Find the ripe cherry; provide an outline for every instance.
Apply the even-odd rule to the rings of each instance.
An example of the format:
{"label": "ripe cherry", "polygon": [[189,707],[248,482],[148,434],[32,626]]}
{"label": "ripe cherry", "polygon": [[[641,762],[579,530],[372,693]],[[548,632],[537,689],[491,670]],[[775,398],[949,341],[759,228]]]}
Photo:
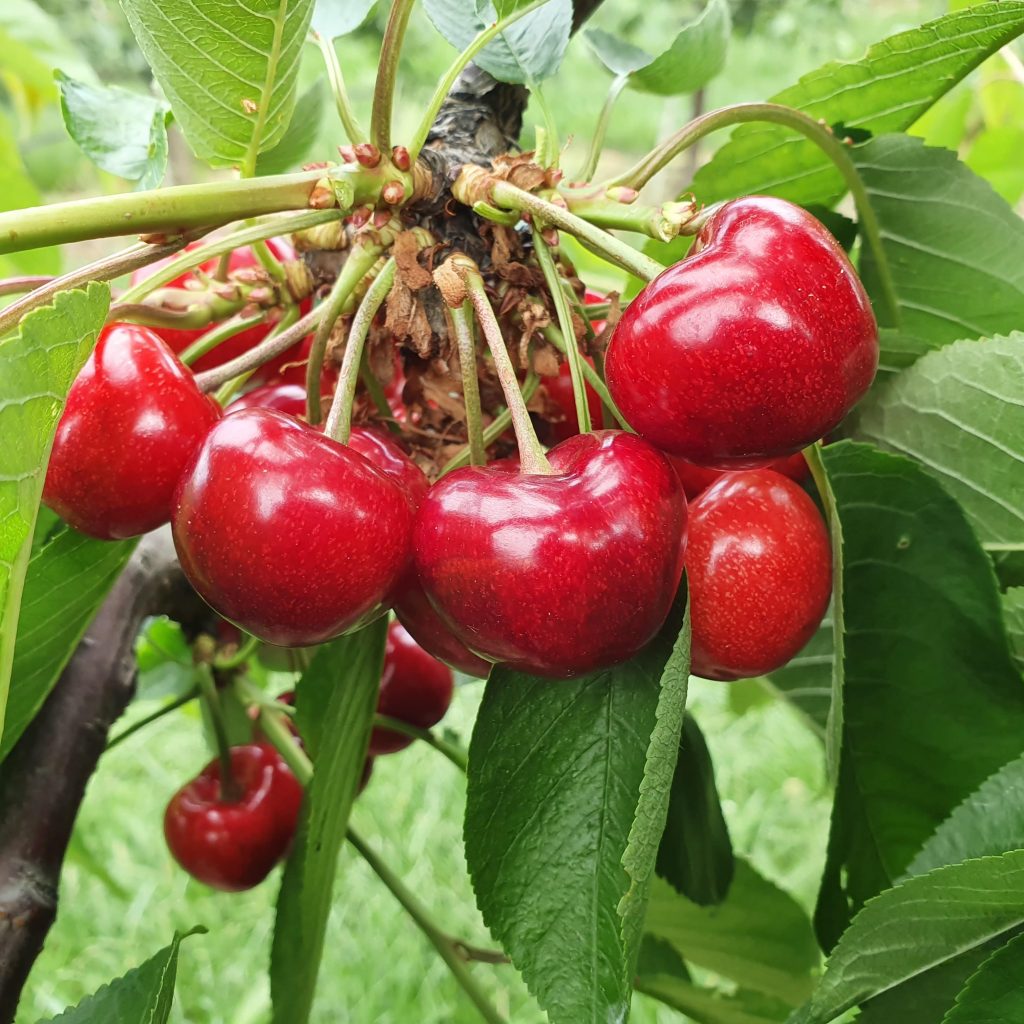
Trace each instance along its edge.
{"label": "ripe cherry", "polygon": [[[670,455],[669,459],[676,471],[682,484],[688,500],[693,500],[730,471],[714,469],[697,465],[679,457]],[[802,452],[782,459],[773,460],[764,467],[779,472],[793,480],[800,482],[808,478],[811,473]]]}
{"label": "ripe cherry", "polygon": [[414,574],[412,579],[404,582],[401,588],[399,598],[395,605],[395,612],[398,619],[417,643],[433,657],[465,674],[479,678],[487,678],[492,665],[469,650],[452,632],[433,607]]}
{"label": "ripe cherry", "polygon": [[258,408],[273,409],[297,417],[304,416],[306,411],[306,388],[296,383],[271,383],[254,388],[232,402],[226,409],[226,413],[231,414],[245,409]]}
{"label": "ripe cherry", "polygon": [[738,469],[797,452],[836,426],[870,386],[878,361],[878,332],[868,298],[844,252],[820,222],[804,210],[781,199],[754,196],[727,203],[712,215],[698,236],[692,254],[650,282],[624,312],[612,335],[606,358],[606,376],[611,395],[630,425],[655,445],[699,464]]}
{"label": "ripe cherry", "polygon": [[257,885],[286,854],[294,835],[302,797],[302,787],[273,748],[259,743],[231,748],[230,754],[233,778],[240,792],[237,800],[227,800],[221,791],[220,760],[214,759],[198,776],[180,789],[169,802],[164,817],[165,839],[174,858],[193,878],[223,891],[241,891]]}
{"label": "ripe cherry", "polygon": [[785,665],[809,640],[827,610],[831,589],[831,553],[828,534],[816,505],[796,483],[774,471],[763,469],[726,474],[691,505],[689,541],[686,560],[692,625],[692,672],[703,677],[724,680],[762,675]]}
{"label": "ripe cherry", "polygon": [[281,646],[304,646],[319,643],[359,626],[379,612],[409,563],[412,509],[404,489],[351,446],[339,444],[292,417],[273,410],[256,408],[226,415],[208,435],[180,481],[172,517],[175,545],[184,571],[198,592],[217,612],[267,642]]}
{"label": "ripe cherry", "polygon": [[43,491],[44,502],[77,530],[100,539],[120,539],[144,534],[168,521],[176,483],[203,438],[220,418],[219,405],[199,391],[194,379],[161,339],[144,327],[114,323],[104,328],[94,349],[71,388],[57,429]]}
{"label": "ripe cherry", "polygon": [[[399,621],[389,625],[377,712],[427,730],[437,724],[445,715],[453,697],[454,685],[451,670],[420,647]],[[376,726],[371,735],[369,751],[372,756],[395,752],[405,748],[412,742],[411,738],[393,730]]]}
{"label": "ripe cherry", "polygon": [[[546,392],[562,416],[561,420],[550,423],[550,435],[558,443],[580,433],[570,369],[566,361],[560,365],[558,375],[544,378],[543,385]],[[599,428],[602,421],[602,405],[599,397],[590,385],[585,384],[587,401],[593,426]],[[593,360],[586,355],[584,359],[593,367]]]}
{"label": "ripe cherry", "polygon": [[419,510],[414,531],[414,558],[424,590],[454,634],[474,652],[522,671],[553,677],[569,677],[625,661],[651,639],[665,620],[680,580],[685,542],[686,504],[678,478],[663,455],[640,438],[615,430],[574,436],[548,453],[554,475],[530,475],[503,468],[465,468],[448,474],[431,488]]}

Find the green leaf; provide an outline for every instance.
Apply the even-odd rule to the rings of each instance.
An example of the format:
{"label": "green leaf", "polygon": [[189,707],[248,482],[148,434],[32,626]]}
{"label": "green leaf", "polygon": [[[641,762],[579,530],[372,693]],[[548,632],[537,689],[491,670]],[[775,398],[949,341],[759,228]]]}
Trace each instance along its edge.
{"label": "green leaf", "polygon": [[180,625],[166,616],[158,616],[146,620],[135,643],[135,655],[138,672],[136,700],[158,700],[178,697],[192,688],[198,681],[191,647]]}
{"label": "green leaf", "polygon": [[1002,594],[1004,618],[1012,652],[1019,668],[1024,672],[1024,587],[1013,587]]}
{"label": "green leaf", "polygon": [[710,0],[701,15],[682,29],[668,48],[647,65],[634,71],[628,79],[632,87],[661,96],[671,96],[694,92],[703,87],[722,70],[725,63],[731,26],[729,10],[726,0]]}
{"label": "green leaf", "polygon": [[957,998],[956,1003],[943,1018],[942,1024],[1017,1024],[1024,1019],[1024,934],[1018,935],[990,956],[972,977]]}
{"label": "green leaf", "polygon": [[331,40],[337,37],[351,33],[361,25],[378,0],[316,0],[312,18],[312,29],[326,39]]}
{"label": "green leaf", "polygon": [[[771,101],[795,107],[826,122],[877,134],[904,131],[952,87],[986,59],[1024,31],[1024,2],[1001,0],[971,7],[890,37],[871,46],[863,58],[849,62],[831,62],[799,79],[796,84],[773,96]],[[838,172],[813,143],[779,126],[751,123],[735,130],[731,139],[695,177],[691,188],[704,204],[745,194],[774,194],[802,204],[832,205],[846,191]]]}
{"label": "green leaf", "polygon": [[114,86],[95,86],[75,80],[58,71],[55,76],[59,85],[64,122],[70,136],[93,162],[106,171],[137,183],[140,189],[156,188],[162,182],[168,158],[167,125],[170,115],[170,107],[161,100]]}
{"label": "green leaf", "polygon": [[812,973],[819,964],[819,952],[806,914],[793,898],[759,875],[745,860],[736,858],[734,879],[724,903],[704,908],[680,895],[666,882],[657,878],[652,888],[645,927],[647,932],[670,943],[687,963],[705,968],[734,981],[738,986],[776,998],[794,1007],[811,993],[813,982]]}
{"label": "green leaf", "polygon": [[689,654],[688,616],[675,636],[682,615],[674,610],[661,634],[643,651],[624,665],[557,683],[498,668],[489,678],[470,746],[465,835],[467,863],[483,917],[554,1024],[585,1024],[625,1018],[658,844],[664,825],[684,710]]}
{"label": "green leaf", "polygon": [[[958,340],[1007,332],[1020,327],[1024,298],[1024,222],[987,182],[975,175],[948,150],[925,147],[920,140],[904,135],[886,135],[854,149],[853,156],[879,222],[883,244],[898,299],[901,331],[927,340],[933,346]],[[859,271],[873,300],[879,293],[877,269],[871,249],[863,248]]]}
{"label": "green leaf", "polygon": [[677,763],[672,783],[667,820],[658,851],[656,869],[658,876],[666,880],[682,895],[701,905],[720,903],[726,897],[734,872],[733,852],[727,826],[722,811],[716,786],[712,761],[704,738],[694,718],[688,714],[684,723]]}
{"label": "green leaf", "polygon": [[650,53],[618,37],[600,29],[588,29],[585,33],[585,38],[598,60],[615,75],[626,75],[651,63],[655,59]]}
{"label": "green leaf", "polygon": [[833,621],[830,609],[806,646],[784,667],[770,674],[767,678],[771,688],[801,711],[815,732],[824,738],[832,701]]}
{"label": "green leaf", "polygon": [[172,942],[144,963],[105,985],[73,1007],[53,1018],[46,1024],[130,1024],[164,1024],[168,1021],[173,1000],[180,943],[193,934],[205,934],[206,928],[198,927],[184,933],[176,932]]}
{"label": "green leaf", "polygon": [[8,705],[0,742],[0,763],[5,758],[43,704],[109,590],[125,565],[136,545],[135,541],[109,542],[87,538],[64,525],[46,543],[32,553],[25,580],[15,648]]}
{"label": "green leaf", "polygon": [[296,168],[309,155],[317,141],[324,118],[326,91],[323,80],[318,79],[298,100],[290,125],[279,143],[273,148],[261,154],[257,160],[256,173],[262,175],[283,173]]}
{"label": "green leaf", "polygon": [[131,28],[196,156],[215,166],[235,166],[279,144],[287,129],[295,102],[298,66],[313,7],[313,0],[255,0],[251,3],[196,3],[192,0],[121,0]]}
{"label": "green leaf", "polygon": [[[521,84],[540,81],[554,74],[560,65],[569,41],[573,14],[572,0],[550,0],[545,5],[515,22],[477,56],[474,62],[499,81]],[[451,45],[460,51],[466,48],[479,32],[493,25],[500,16],[491,0],[425,0],[424,8],[432,23]],[[522,1],[514,3],[505,0],[502,12],[506,14],[523,5]]]}
{"label": "green leaf", "polygon": [[1024,172],[1018,156],[1024,149],[1024,129],[1014,126],[988,128],[975,137],[965,157],[965,163],[977,174],[986,179],[1003,199],[1015,206],[1024,195]]}
{"label": "green leaf", "polygon": [[[842,607],[844,630],[841,755],[827,860],[815,923],[826,945],[834,941],[856,908],[900,877],[916,852],[946,816],[988,776],[1020,751],[1024,727],[1024,688],[1009,653],[993,569],[959,506],[926,471],[909,460],[846,441],[823,448],[822,457],[836,502],[843,544]],[[970,742],[964,742],[965,723],[970,723]]]}
{"label": "green leaf", "polygon": [[92,282],[87,289],[58,293],[52,304],[35,310],[24,317],[16,334],[0,342],[0,435],[5,441],[0,447],[0,725],[6,708],[24,580],[30,556],[34,527],[51,445],[68,390],[91,351],[109,308],[110,290],[106,284]]}
{"label": "green leaf", "polygon": [[664,1003],[678,1011],[697,1024],[778,1024],[786,1019],[791,1006],[783,1002],[754,993],[739,991],[728,995],[672,976],[656,975],[641,975],[636,982],[637,990]]}
{"label": "green leaf", "polygon": [[365,760],[382,671],[387,619],[381,618],[360,631],[320,647],[296,688],[296,712],[298,727],[315,765],[314,777],[307,790],[297,837],[284,871],[279,898],[271,953],[270,976],[274,1024],[306,1024],[312,1007],[337,868],[337,860]]}
{"label": "green leaf", "polygon": [[925,356],[873,393],[863,404],[855,430],[856,435],[917,460],[961,503],[983,543],[1015,544],[1024,539],[1024,333],[1007,337],[957,342]]}
{"label": "green leaf", "polygon": [[811,1000],[794,1019],[792,1024],[827,1024],[842,1013],[976,947],[1008,933],[1024,924],[1024,849],[993,857],[973,859],[910,879],[869,901],[854,919],[827,962],[825,972]]}

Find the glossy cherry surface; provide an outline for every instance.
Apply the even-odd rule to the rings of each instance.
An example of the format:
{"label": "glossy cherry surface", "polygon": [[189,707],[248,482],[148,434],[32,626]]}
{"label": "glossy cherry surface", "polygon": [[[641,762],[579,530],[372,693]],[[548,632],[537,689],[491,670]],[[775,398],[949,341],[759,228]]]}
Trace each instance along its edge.
{"label": "glossy cherry surface", "polygon": [[112,324],[103,329],[94,349],[71,388],[57,429],[43,491],[44,502],[79,531],[102,540],[138,536],[168,522],[176,483],[204,437],[221,416],[216,402],[200,392],[193,377],[162,340],[143,326]]}
{"label": "glossy cherry surface", "polygon": [[690,505],[689,539],[686,559],[692,627],[692,672],[707,678],[727,680],[764,674],[785,665],[808,642],[823,618],[831,594],[831,551],[826,527],[815,504],[795,482],[774,471],[763,469],[727,474]]}
{"label": "glossy cherry surface", "polygon": [[646,644],[665,620],[680,579],[685,544],[686,504],[678,479],[664,456],[641,438],[621,432],[605,431],[573,437],[548,453],[555,475],[529,475],[498,468],[466,468],[450,473],[432,487],[420,508],[414,531],[414,558],[425,592],[458,638],[477,654],[527,672],[554,677],[569,677],[623,661]]}
{"label": "glossy cherry surface", "polygon": [[[688,500],[693,500],[714,483],[728,474],[729,470],[721,470],[697,465],[679,457],[669,455],[669,460],[675,469],[686,494]],[[802,452],[794,455],[769,462],[764,468],[772,469],[798,482],[808,479],[810,472]]]}
{"label": "glossy cherry surface", "polygon": [[409,564],[412,509],[404,489],[350,446],[338,444],[294,418],[273,410],[256,408],[228,415],[210,432],[179,484],[172,520],[174,540],[183,569],[197,591],[217,612],[265,641],[284,647],[317,644],[353,628],[378,612]]}
{"label": "glossy cherry surface", "polygon": [[[420,647],[399,621],[389,624],[377,709],[379,713],[427,730],[444,718],[452,699],[454,684],[451,670]],[[393,730],[377,727],[371,733],[369,753],[375,756],[402,750],[412,742],[411,738]]]}
{"label": "glossy cherry surface", "polygon": [[692,254],[651,281],[624,312],[613,333],[606,356],[606,376],[611,395],[628,422],[655,445],[698,464],[737,469],[794,453],[832,430],[866,391],[874,376],[878,358],[877,327],[865,292],[843,250],[820,222],[799,207],[779,199],[754,196],[727,203],[710,218],[696,240]]}
{"label": "glossy cherry surface", "polygon": [[[552,438],[558,443],[580,433],[570,369],[568,362],[560,364],[558,376],[543,378],[543,387],[563,418],[549,424]],[[590,385],[585,384],[587,401],[593,428],[599,429],[602,422],[602,405],[599,397]],[[584,359],[593,367],[593,360],[586,355]]]}
{"label": "glossy cherry surface", "polygon": [[238,801],[222,800],[219,760],[214,760],[171,798],[165,813],[164,830],[167,844],[176,861],[193,877],[210,886],[227,891],[241,891],[257,885],[287,853],[294,835],[302,797],[302,787],[274,749],[267,745],[253,744],[230,749],[233,776],[241,792]]}
{"label": "glossy cherry surface", "polygon": [[431,604],[418,580],[413,573],[412,579],[403,583],[395,608],[397,618],[421,647],[435,658],[467,675],[486,679],[493,664],[474,654],[456,637]]}

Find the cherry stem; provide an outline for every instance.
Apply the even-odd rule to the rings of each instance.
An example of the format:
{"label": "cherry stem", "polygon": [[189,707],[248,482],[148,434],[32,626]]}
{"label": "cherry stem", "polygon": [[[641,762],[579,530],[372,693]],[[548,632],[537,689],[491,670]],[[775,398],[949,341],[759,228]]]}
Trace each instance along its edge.
{"label": "cherry stem", "polygon": [[352,145],[366,141],[367,135],[355,115],[346,88],[342,71],[333,40],[323,37],[320,33],[313,31],[311,37],[321,52],[326,68],[329,81],[335,101],[337,112],[346,135]]}
{"label": "cherry stem", "polygon": [[[418,899],[364,839],[349,824],[346,837],[434,946],[459,984],[474,1004],[487,1024],[507,1024],[504,1017],[493,1007],[477,981],[467,968],[466,960],[475,959],[496,963],[503,962],[497,952],[475,957],[476,948],[450,936],[441,929]],[[265,736],[276,749],[302,785],[308,787],[313,778],[314,766],[289,729],[284,715],[267,706],[262,694],[253,687],[245,686],[243,692],[252,697],[259,708],[259,724]]]}
{"label": "cherry stem", "polygon": [[[254,367],[224,383],[217,391],[214,399],[223,407],[227,406],[234,398],[255,372]],[[297,321],[299,317],[299,311],[297,306],[293,305],[286,308],[281,318],[268,334],[267,339],[272,340],[292,327]]]}
{"label": "cherry stem", "polygon": [[260,263],[273,280],[285,283],[287,275],[281,263],[273,253],[264,239],[252,244],[251,248]]}
{"label": "cherry stem", "polygon": [[605,229],[632,231],[660,241],[668,242],[690,227],[696,215],[696,204],[692,202],[670,202],[655,206],[632,203],[606,196],[591,196],[578,189],[563,189],[557,193],[567,204],[570,211],[595,226]]}
{"label": "cherry stem", "polygon": [[[581,360],[583,373],[586,382],[597,394],[622,429],[631,433],[636,433],[626,421],[614,402],[606,385],[595,368],[590,366],[585,360]],[[544,337],[560,351],[567,355],[567,346],[562,332],[554,325],[550,324],[543,331]]]}
{"label": "cherry stem", "polygon": [[496,180],[491,187],[491,199],[499,207],[528,212],[544,221],[572,234],[586,247],[597,254],[644,281],[650,281],[666,269],[663,265],[637,251],[624,242],[567,210],[538,196],[517,187],[506,181]]}
{"label": "cherry stem", "polygon": [[90,282],[111,280],[174,254],[187,244],[190,236],[183,236],[167,244],[159,245],[137,243],[112,255],[93,262],[59,277],[53,278],[46,283],[0,311],[0,337],[17,325],[21,318],[29,312],[50,302],[58,292],[84,287]]}
{"label": "cherry stem", "polygon": [[380,382],[372,371],[365,356],[365,349],[364,356],[361,362],[360,371],[360,377],[369,395],[388,430],[395,434],[401,434],[401,428],[395,420],[393,412]]}
{"label": "cherry stem", "polygon": [[455,60],[440,79],[417,129],[408,147],[411,158],[414,162],[424,146],[444,102],[450,93],[457,78],[478,53],[509,26],[521,18],[544,6],[550,0],[532,0],[534,1],[519,8],[480,32],[459,56]]}
{"label": "cherry stem", "polygon": [[27,275],[7,278],[0,280],[0,295],[7,295],[27,292],[50,283],[55,279],[53,275]]}
{"label": "cherry stem", "polygon": [[583,368],[585,361],[580,353],[573,326],[571,314],[562,286],[562,281],[549,248],[543,238],[540,226],[535,223],[532,232],[535,252],[555,307],[562,336],[565,343],[564,351],[567,357],[573,389],[578,424],[580,433],[589,433],[592,427]]}
{"label": "cherry stem", "polygon": [[253,371],[283,353],[303,339],[318,323],[322,314],[321,307],[317,307],[286,329],[271,335],[247,352],[220,366],[196,375],[196,381],[201,390],[208,392],[213,391],[242,374]]}
{"label": "cherry stem", "polygon": [[471,308],[467,302],[460,306],[448,308],[457,344],[463,390],[470,464],[474,466],[486,465],[486,456],[483,438],[482,419],[476,352],[471,316]]}
{"label": "cherry stem", "polygon": [[261,642],[256,636],[246,635],[245,639],[232,654],[215,658],[212,663],[214,668],[219,671],[229,671],[239,668],[254,655]]}
{"label": "cherry stem", "polygon": [[233,772],[230,746],[222,708],[210,664],[197,665],[198,685],[202,699],[207,708],[216,744],[220,768],[219,777],[220,800],[226,803],[236,802],[241,798],[242,792]]}
{"label": "cherry stem", "polygon": [[589,151],[585,162],[576,177],[581,181],[591,181],[594,176],[603,148],[613,109],[618,99],[628,82],[628,75],[622,74],[613,79],[600,113],[594,131]]}
{"label": "cherry stem", "polygon": [[328,297],[322,305],[323,315],[313,339],[306,370],[307,421],[314,426],[321,422],[321,377],[328,344],[336,322],[349,305],[357,288],[367,274],[372,271],[384,247],[384,243],[378,237],[374,240],[368,235],[355,244],[333,285]]}
{"label": "cherry stem", "polygon": [[439,737],[430,730],[413,725],[400,719],[377,713],[374,718],[374,725],[424,742],[436,749],[464,773],[468,770],[468,754],[464,749]]}
{"label": "cherry stem", "polygon": [[879,224],[865,187],[845,144],[837,138],[827,125],[792,107],[770,103],[745,103],[718,109],[697,117],[667,139],[624,173],[604,183],[605,187],[624,186],[640,189],[684,150],[715,130],[748,122],[766,122],[779,124],[797,131],[818,146],[836,167],[853,197],[865,240],[875,260],[880,284],[882,304],[890,325],[899,323],[899,306],[887,257],[882,244]]}
{"label": "cherry stem", "polygon": [[510,357],[499,324],[489,300],[483,280],[475,264],[463,256],[460,266],[469,297],[491,353],[497,375],[509,409],[519,451],[522,471],[528,474],[549,475],[554,472],[537,437]]}
{"label": "cherry stem", "polygon": [[391,10],[382,40],[371,113],[370,140],[384,156],[391,156],[391,126],[393,102],[401,48],[415,0],[392,0]]}
{"label": "cherry stem", "polygon": [[266,318],[264,313],[247,317],[238,314],[207,331],[181,353],[178,358],[187,366],[191,365],[225,341],[250,328],[265,322]]}
{"label": "cherry stem", "polygon": [[[508,428],[512,421],[512,413],[507,407],[483,430],[483,442],[485,449],[490,447]],[[461,447],[458,453],[447,462],[438,475],[443,476],[453,470],[466,466],[470,464],[470,456],[469,445]],[[540,377],[531,369],[527,374],[521,389],[523,399],[526,403],[533,397],[540,383]]]}
{"label": "cherry stem", "polygon": [[347,443],[351,434],[351,416],[364,346],[375,316],[386,299],[394,282],[396,271],[396,263],[393,257],[388,259],[384,266],[372,283],[358,306],[349,329],[338,383],[325,425],[325,434],[342,444]]}
{"label": "cherry stem", "polygon": [[108,741],[104,751],[109,751],[134,734],[181,707],[200,697],[200,688],[196,686],[160,708],[129,726]]}

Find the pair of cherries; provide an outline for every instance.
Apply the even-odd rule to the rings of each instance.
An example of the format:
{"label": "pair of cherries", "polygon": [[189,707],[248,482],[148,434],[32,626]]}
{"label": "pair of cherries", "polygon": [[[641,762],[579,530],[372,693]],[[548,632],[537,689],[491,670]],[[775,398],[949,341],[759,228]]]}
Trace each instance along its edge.
{"label": "pair of cherries", "polygon": [[[174,858],[193,878],[223,891],[241,891],[257,885],[287,854],[295,834],[302,797],[301,785],[273,747],[258,736],[253,743],[230,749],[233,793],[224,793],[219,759],[215,759],[173,795],[164,814],[164,836]],[[426,730],[439,722],[449,707],[453,693],[452,671],[421,649],[399,623],[389,626],[377,711]],[[372,732],[366,764],[359,788],[360,793],[369,779],[374,757],[404,749],[412,740],[392,729],[376,728]]]}

